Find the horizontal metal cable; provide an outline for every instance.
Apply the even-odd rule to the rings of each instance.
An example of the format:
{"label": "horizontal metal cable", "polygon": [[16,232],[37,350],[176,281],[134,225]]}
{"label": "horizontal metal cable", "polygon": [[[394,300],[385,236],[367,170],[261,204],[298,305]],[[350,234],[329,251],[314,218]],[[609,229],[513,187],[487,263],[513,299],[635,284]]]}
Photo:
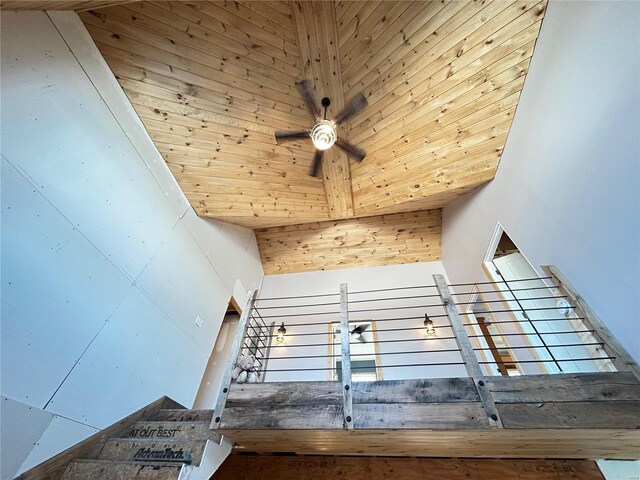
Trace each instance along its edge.
{"label": "horizontal metal cable", "polygon": [[436,285],[421,285],[417,286],[411,286],[399,287],[389,288],[377,289],[357,291],[349,291],[348,294],[351,295],[379,292],[388,291],[405,290],[409,289],[430,288],[436,288]]}
{"label": "horizontal metal cable", "polygon": [[304,304],[294,305],[272,306],[261,306],[260,308],[261,310],[272,309],[296,308],[303,308],[319,306],[325,306],[332,305],[339,306],[341,302],[328,302],[326,303]]}
{"label": "horizontal metal cable", "polygon": [[[389,321],[410,320],[414,320],[419,319],[424,320],[424,315],[419,316],[403,317],[399,317],[376,319],[369,318],[367,319],[350,319],[350,323],[369,321],[382,322]],[[338,324],[341,323],[337,320],[335,321],[318,322],[300,323],[285,323],[285,327],[301,326],[324,325]],[[429,318],[445,318],[448,316],[445,314],[439,314],[435,315],[429,315]],[[276,316],[280,318],[287,316]],[[353,311],[348,313],[354,313]],[[291,317],[296,317],[295,315]]]}
{"label": "horizontal metal cable", "polygon": [[283,345],[285,344],[271,345],[270,349],[271,348],[292,348],[309,347],[330,346],[334,346],[341,345],[341,343],[330,343],[325,343],[305,344]]}
{"label": "horizontal metal cable", "polygon": [[567,362],[577,362],[607,360],[612,360],[616,358],[615,356],[609,356],[607,357],[579,358],[577,359],[561,359],[539,360],[526,360],[502,361],[481,361],[477,363],[482,364],[490,364],[505,363],[509,364],[536,363],[544,363]]}
{"label": "horizontal metal cable", "polygon": [[[390,368],[413,367],[427,367],[442,366],[465,365],[465,362],[436,362],[432,363],[410,364],[378,365],[374,367],[366,366],[359,367],[352,365],[351,370],[379,368],[383,369]],[[589,361],[612,360],[617,357],[611,356],[609,357],[586,358],[570,359],[542,360],[528,360],[508,362],[507,363],[521,364],[524,363],[540,363],[563,362],[584,362]],[[332,371],[337,369],[334,367],[319,367],[315,368],[280,369],[270,369],[260,370],[263,372],[289,372],[320,371]],[[503,362],[487,361],[481,361],[477,364],[485,365],[489,365]]]}
{"label": "horizontal metal cable", "polygon": [[[553,332],[539,332],[538,334],[533,332],[503,333],[496,336],[523,336],[554,335],[588,333],[595,333],[593,329],[580,330]],[[371,343],[390,343],[401,342],[420,341],[447,340],[456,339],[456,336],[435,336],[431,337],[408,339],[398,339],[380,340]],[[271,345],[271,348],[292,347],[303,347],[307,346],[312,347],[319,346],[340,345],[340,343],[328,343],[323,343],[296,345]],[[405,330],[420,330],[425,327],[412,327],[404,329],[389,329],[371,330],[371,332],[400,331]],[[466,335],[470,338],[487,338],[483,333],[478,335]],[[451,325],[442,325],[434,327],[438,328],[451,328]],[[329,335],[329,332],[317,332],[318,335]],[[359,341],[353,341],[349,343],[355,345],[362,344]],[[299,334],[300,336],[309,335],[315,335],[317,334]],[[513,347],[505,347],[508,348],[515,348]]]}
{"label": "horizontal metal cable", "polygon": [[[409,296],[397,297],[379,298],[375,299],[353,300],[349,300],[349,304],[368,302],[374,302],[390,300],[399,300],[410,299],[425,298],[440,297],[440,295],[438,294],[428,295],[423,295]],[[442,303],[439,305],[443,305]]]}
{"label": "horizontal metal cable", "polygon": [[[266,322],[265,322],[260,313],[256,308],[255,311],[255,312],[258,316],[262,324],[267,331],[269,330],[269,326],[267,326]],[[255,316],[253,314],[251,318],[255,320]]]}
{"label": "horizontal metal cable", "polygon": [[[579,333],[592,333],[594,332],[593,328],[588,330],[581,330],[558,332],[544,332],[534,333],[536,332],[528,333],[523,332],[521,333],[503,333],[499,336],[520,336],[525,335],[527,336],[532,335],[536,336],[541,335],[553,335]],[[468,335],[469,338],[478,338],[485,337],[485,335]]]}
{"label": "horizontal metal cable", "polygon": [[[557,306],[555,307],[538,307],[534,308],[514,309],[497,310],[493,310],[487,313],[499,313],[512,312],[516,312],[523,313],[523,309],[526,312],[532,311],[553,310],[568,308],[563,306]],[[459,315],[476,315],[476,313],[472,312],[460,312]]]}
{"label": "horizontal metal cable", "polygon": [[[286,338],[293,337],[304,336],[329,335],[332,333],[325,331],[320,331],[322,332],[304,333],[289,333],[285,334]],[[266,336],[266,338],[274,338],[278,337],[278,334],[273,334]],[[248,335],[244,338],[255,338],[249,335]],[[287,328],[291,325],[286,325]],[[335,322],[333,322],[337,325],[339,324]]]}
{"label": "horizontal metal cable", "polygon": [[315,322],[303,323],[285,323],[285,327],[302,327],[318,325],[329,325],[336,324],[336,325],[340,324],[340,323],[339,319],[335,321]]}
{"label": "horizontal metal cable", "polygon": [[264,347],[266,347],[266,343],[263,339],[263,335],[261,333],[257,333],[259,334],[254,336],[252,335],[245,335],[245,338],[256,339],[258,339],[258,343],[262,343]]}
{"label": "horizontal metal cable", "polygon": [[[426,350],[414,351],[385,352],[373,354],[368,353],[354,354],[350,354],[350,357],[369,356],[399,355],[404,354],[424,354],[435,353],[458,352],[461,350],[457,348],[453,349]],[[333,354],[331,355],[319,355],[274,357],[269,358],[270,362],[272,360],[306,359],[311,358],[330,358],[341,357],[341,354]]]}
{"label": "horizontal metal cable", "polygon": [[[408,364],[386,365],[376,365],[376,367],[366,366],[359,367],[355,366],[351,366],[351,370],[369,369],[376,368],[391,368],[404,367],[427,366],[436,366],[459,365],[465,365],[464,362],[435,362],[437,363],[419,364]],[[265,372],[279,372],[312,371],[320,371],[335,370],[335,367],[319,367],[317,368],[310,368],[288,369],[270,369],[262,370]]]}
{"label": "horizontal metal cable", "polygon": [[[394,328],[388,329],[367,329],[366,332],[371,333],[399,331],[423,330],[426,327],[422,326],[417,327]],[[322,331],[324,332],[302,333],[295,333],[291,334],[287,333],[286,337],[308,336],[327,335],[331,335],[333,332]],[[451,328],[451,324],[433,324],[434,328]],[[279,336],[276,334],[263,336],[266,338],[275,337]],[[248,334],[245,338],[258,338]],[[423,319],[423,317],[416,317],[419,319]],[[337,321],[334,325],[338,325]],[[373,320],[374,322],[377,320]]]}
{"label": "horizontal metal cable", "polygon": [[336,293],[319,294],[305,295],[295,296],[279,297],[275,297],[257,298],[255,302],[262,301],[285,300],[293,299],[306,298],[316,298],[330,296],[339,296],[341,292],[334,292]]}
{"label": "horizontal metal cable", "polygon": [[[376,329],[366,330],[366,332],[376,333],[379,332],[421,330],[425,328],[423,325],[418,327],[412,327],[389,329]],[[325,335],[330,335],[332,332],[322,331],[323,332],[301,333],[287,333],[286,337],[308,336]],[[303,324],[286,324],[287,327],[298,325],[301,326],[330,324],[339,325],[339,322],[321,322],[323,323]],[[451,328],[451,324],[434,324],[434,328]],[[420,316],[421,317],[408,317],[402,318],[402,320],[411,319],[423,320],[424,317]],[[276,334],[269,335],[263,335],[264,338],[273,338],[279,336]],[[371,320],[375,322],[393,320],[399,320],[397,319],[384,319],[380,320]],[[248,334],[245,338],[258,338]],[[470,325],[477,325],[475,324],[467,324]]]}
{"label": "horizontal metal cable", "polygon": [[[402,317],[382,318],[354,319],[350,319],[350,323],[369,321],[376,322],[396,321],[403,320],[425,320],[424,314],[420,316]],[[429,315],[429,319],[438,318],[448,318],[447,314],[438,314],[434,315]],[[352,311],[348,313],[353,313]]]}
{"label": "horizontal metal cable", "polygon": [[476,351],[487,350],[506,350],[517,349],[540,348],[557,348],[574,347],[578,347],[596,345],[604,345],[604,342],[592,342],[590,343],[564,344],[559,345],[529,346],[520,346],[498,347],[492,347],[476,348],[472,349]]}
{"label": "horizontal metal cable", "polygon": [[[493,321],[484,323],[488,326],[493,324],[516,323],[543,322],[569,321],[574,320],[587,320],[583,317],[574,317],[568,318],[563,318],[538,319],[513,320]],[[463,326],[479,326],[479,323],[464,323]],[[497,337],[501,334],[496,334]]]}
{"label": "horizontal metal cable", "polygon": [[244,347],[250,350],[255,349],[257,353],[258,352],[261,352],[261,353],[263,357],[265,357],[264,353],[263,355],[261,351],[262,349],[256,346],[251,347],[247,345],[247,344],[243,342],[244,343]]}
{"label": "horizontal metal cable", "polygon": [[338,315],[342,312],[338,311],[333,312],[323,312],[305,313],[291,314],[269,315],[265,315],[262,317],[266,319],[273,318],[291,318],[308,316],[327,315]]}
{"label": "horizontal metal cable", "polygon": [[[259,358],[257,357],[255,357],[255,360],[258,361],[259,365],[262,366],[263,364],[261,360],[259,359],[262,358],[264,358],[264,354],[263,356]],[[245,347],[250,350],[251,350],[251,348],[247,346],[246,345],[245,343]]]}
{"label": "horizontal metal cable", "polygon": [[[422,326],[416,327],[397,328],[385,329],[380,329],[367,330],[365,331],[375,333],[382,332],[403,331],[420,330],[424,330],[425,328],[423,325]],[[452,328],[450,324],[437,325],[435,324],[432,326],[435,328]]]}
{"label": "horizontal metal cable", "polygon": [[[454,336],[449,336],[447,337],[429,337],[421,338],[399,339],[379,340],[374,343],[392,343],[403,342],[422,341],[445,340],[451,340],[457,338]],[[350,342],[350,344],[358,344],[361,342]]]}
{"label": "horizontal metal cable", "polygon": [[[252,329],[255,333],[257,330],[258,335],[261,335],[262,333],[262,327],[258,326],[257,327],[252,324],[252,322],[248,322],[247,325],[247,327]],[[252,320],[255,320],[254,316],[253,318],[252,316]]]}
{"label": "horizontal metal cable", "polygon": [[[482,300],[474,302],[458,302],[454,305],[470,305],[492,303],[515,301],[515,299],[499,299],[495,300]],[[523,298],[516,299],[522,302],[527,301],[541,300],[552,299],[556,299],[567,298],[566,294],[561,296],[549,296],[543,297]],[[575,308],[572,305],[571,308]],[[566,306],[562,308],[567,308]]]}
{"label": "horizontal metal cable", "polygon": [[508,284],[516,282],[532,281],[552,279],[554,277],[549,276],[545,277],[541,277],[510,280],[497,281],[479,282],[466,283],[452,284],[448,284],[447,287],[466,286],[470,286],[492,284]]}
{"label": "horizontal metal cable", "polygon": [[270,357],[268,361],[288,360],[295,359],[305,359],[324,358],[341,357],[341,354],[336,354],[334,355],[308,355],[292,356],[274,357]]}
{"label": "horizontal metal cable", "polygon": [[545,286],[514,289],[498,290],[492,290],[488,291],[478,290],[470,292],[463,292],[457,293],[451,292],[452,295],[464,295],[481,294],[485,294],[502,293],[507,292],[507,293],[519,291],[525,291],[543,289],[552,289],[557,287],[546,285]]}
{"label": "horizontal metal cable", "polygon": [[[454,335],[449,337],[430,337],[409,339],[385,340],[380,340],[374,343],[385,343],[404,342],[421,341],[444,340],[448,340],[457,338]],[[286,347],[290,348],[309,347],[326,346],[337,345],[341,345],[341,343],[331,343],[326,343],[308,344],[296,345],[298,344],[290,345],[273,345],[269,348],[281,348]],[[358,345],[362,343],[358,341],[351,341],[349,345]]]}
{"label": "horizontal metal cable", "polygon": [[427,308],[443,307],[443,304],[430,304],[428,305],[406,306],[393,307],[375,308],[367,309],[353,310],[349,309],[347,313],[367,313],[380,311],[399,310],[404,310],[420,308],[422,309]]}

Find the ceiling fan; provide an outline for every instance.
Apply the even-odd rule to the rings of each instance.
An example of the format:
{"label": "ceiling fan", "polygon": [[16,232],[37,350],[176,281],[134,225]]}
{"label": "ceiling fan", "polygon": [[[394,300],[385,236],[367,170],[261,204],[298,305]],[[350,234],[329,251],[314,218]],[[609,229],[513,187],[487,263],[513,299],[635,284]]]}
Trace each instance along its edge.
{"label": "ceiling fan", "polygon": [[366,153],[351,143],[337,136],[337,126],[355,115],[369,104],[363,94],[359,93],[345,105],[333,120],[326,119],[327,109],[331,103],[329,98],[325,97],[321,100],[321,104],[324,109],[324,115],[322,116],[316,102],[315,96],[312,90],[310,81],[304,80],[296,84],[315,123],[311,129],[295,131],[275,131],[276,142],[310,137],[316,149],[309,175],[316,177],[320,166],[324,151],[336,145],[357,161],[361,161],[365,158]]}
{"label": "ceiling fan", "polygon": [[[364,337],[363,333],[369,328],[370,324],[363,324],[356,326],[350,333],[351,337],[356,339],[362,343],[367,343],[367,341]],[[339,334],[340,333],[340,329],[337,329],[334,333]]]}

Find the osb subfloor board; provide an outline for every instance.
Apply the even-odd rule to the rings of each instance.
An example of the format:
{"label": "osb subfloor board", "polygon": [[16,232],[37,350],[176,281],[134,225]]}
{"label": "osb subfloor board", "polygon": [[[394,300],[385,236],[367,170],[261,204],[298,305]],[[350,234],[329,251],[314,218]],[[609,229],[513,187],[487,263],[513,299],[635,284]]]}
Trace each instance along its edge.
{"label": "osb subfloor board", "polygon": [[588,460],[513,460],[479,459],[439,459],[371,457],[329,457],[325,456],[299,457],[231,455],[213,476],[213,480],[286,480],[298,478],[313,480],[332,480],[340,478],[347,478],[351,480],[374,480],[394,478],[405,480],[443,479],[452,480],[556,480],[560,479],[599,480],[604,479],[595,462]]}
{"label": "osb subfloor board", "polygon": [[249,451],[262,452],[294,452],[298,454],[432,457],[521,458],[591,459],[595,458],[636,459],[640,450],[640,433],[636,430],[592,429],[534,429],[458,430],[422,430],[418,429],[386,430],[226,430],[218,431]]}

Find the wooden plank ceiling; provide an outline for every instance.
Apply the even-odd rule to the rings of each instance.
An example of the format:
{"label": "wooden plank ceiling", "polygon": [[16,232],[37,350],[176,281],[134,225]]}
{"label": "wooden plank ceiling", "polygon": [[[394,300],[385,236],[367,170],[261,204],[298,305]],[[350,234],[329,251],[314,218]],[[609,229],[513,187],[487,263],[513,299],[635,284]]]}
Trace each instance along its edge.
{"label": "wooden plank ceiling", "polygon": [[424,211],[373,217],[269,228],[255,231],[265,274],[275,274],[352,267],[359,267],[440,260],[441,248],[441,210]]}
{"label": "wooden plank ceiling", "polygon": [[[494,178],[545,12],[546,0],[333,1],[315,2],[274,0],[262,1],[133,2],[80,13],[81,18],[197,213],[257,230],[265,264],[278,257],[279,271],[290,270],[272,239],[283,231],[263,229],[298,224],[313,224],[289,231],[298,258],[291,262],[303,268],[313,256],[316,268],[331,268],[362,259],[342,246],[332,266],[323,254],[341,242],[326,234],[326,225],[343,232],[369,230],[380,247],[370,261],[375,264],[426,259],[440,258],[430,235],[413,244],[413,255],[387,242],[399,242],[395,236],[378,235],[396,227],[386,215],[436,209]],[[314,150],[309,139],[276,145],[273,130],[297,130],[310,127],[312,120],[294,84],[301,79],[312,80],[318,99],[330,96],[329,119],[357,92],[362,92],[370,104],[338,132],[368,152],[363,162],[356,164],[334,146],[323,158],[322,179],[308,176]],[[322,250],[311,255],[306,245],[322,245]],[[364,223],[346,219],[376,216]],[[316,229],[313,243],[308,231]]]}

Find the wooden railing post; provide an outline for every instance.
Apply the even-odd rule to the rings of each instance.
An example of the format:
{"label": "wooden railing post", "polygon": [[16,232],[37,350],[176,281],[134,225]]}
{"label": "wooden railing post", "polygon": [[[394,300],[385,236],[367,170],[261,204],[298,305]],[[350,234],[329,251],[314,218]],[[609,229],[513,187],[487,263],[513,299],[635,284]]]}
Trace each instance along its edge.
{"label": "wooden railing post", "polygon": [[593,330],[593,334],[599,338],[603,343],[604,350],[608,356],[614,357],[611,361],[618,371],[629,371],[640,381],[640,368],[638,364],[606,326],[556,266],[552,265],[543,265],[542,269],[549,275],[561,294],[566,296],[575,310],[578,316],[584,318],[583,322],[586,324],[587,328]]}
{"label": "wooden railing post", "polygon": [[344,428],[347,430],[352,430],[354,425],[352,399],[351,378],[350,347],[350,333],[348,307],[348,293],[347,284],[341,284],[340,289],[340,310],[341,314],[340,318],[341,322],[341,353],[343,405]]}
{"label": "wooden railing post", "polygon": [[232,372],[235,366],[235,363],[240,352],[247,329],[257,294],[257,290],[248,293],[248,297],[240,318],[237,331],[231,347],[220,389],[216,404],[214,408],[214,413],[211,426],[212,429],[219,429],[223,412],[225,406],[231,383]]}
{"label": "wooden railing post", "polygon": [[433,275],[434,280],[443,304],[468,374],[473,380],[490,423],[493,428],[502,428],[503,425],[493,398],[485,381],[485,378],[461,319],[457,311],[455,304],[443,275]]}

